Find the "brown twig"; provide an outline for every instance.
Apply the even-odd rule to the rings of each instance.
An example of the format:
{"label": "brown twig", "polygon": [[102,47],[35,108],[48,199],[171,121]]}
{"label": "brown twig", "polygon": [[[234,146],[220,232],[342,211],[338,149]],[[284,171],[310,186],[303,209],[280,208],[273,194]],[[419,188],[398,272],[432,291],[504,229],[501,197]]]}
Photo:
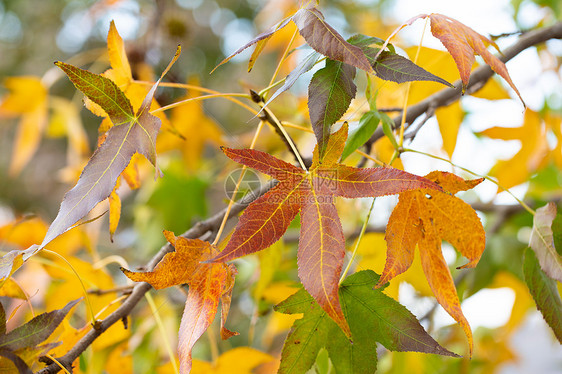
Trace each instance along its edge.
{"label": "brown twig", "polygon": [[117,287],[109,289],[93,289],[87,290],[88,295],[89,294],[98,295],[98,296],[107,294],[112,293],[118,293],[129,294],[133,291],[134,285],[129,285],[127,286]]}

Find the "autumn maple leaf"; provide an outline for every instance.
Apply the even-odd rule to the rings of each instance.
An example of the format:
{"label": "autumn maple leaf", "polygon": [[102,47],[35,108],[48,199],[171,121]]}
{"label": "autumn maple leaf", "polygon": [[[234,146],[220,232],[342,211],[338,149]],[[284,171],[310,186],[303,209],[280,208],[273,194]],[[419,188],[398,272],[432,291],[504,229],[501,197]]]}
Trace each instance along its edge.
{"label": "autumn maple leaf", "polygon": [[338,283],[345,253],[345,239],[343,235],[342,228],[334,202],[336,196],[351,198],[387,195],[422,188],[439,190],[439,186],[425,179],[394,168],[357,168],[344,165],[338,163],[344,147],[347,136],[347,124],[328,139],[325,159],[320,164],[318,148],[314,149],[312,166],[308,172],[263,152],[249,149],[223,149],[226,155],[235,161],[265,173],[280,181],[274,188],[251,204],[242,215],[230,241],[225,248],[213,261],[226,261],[267,248],[282,236],[295,216],[300,212],[302,222],[299,242],[298,265],[298,273],[304,287],[335,322],[350,336],[350,331],[340,306],[338,292]]}
{"label": "autumn maple leaf", "polygon": [[234,265],[199,263],[213,258],[219,251],[209,243],[198,239],[189,239],[182,237],[177,237],[171,232],[165,230],[164,234],[166,238],[175,249],[175,252],[167,254],[152,272],[132,272],[125,269],[121,269],[127,277],[134,281],[141,282],[149,282],[156,290],[186,283],[189,284],[189,291],[179,330],[179,342],[178,346],[181,374],[190,372],[192,364],[191,352],[195,343],[207,329],[214,319],[220,302],[222,306],[221,323],[221,337],[225,339],[238,334],[229,330],[224,327],[230,306],[232,289],[237,271]]}
{"label": "autumn maple leaf", "polygon": [[451,274],[441,251],[441,241],[446,240],[461,252],[470,262],[460,268],[475,267],[483,252],[485,245],[485,233],[480,220],[471,206],[451,194],[470,189],[480,183],[483,179],[470,180],[466,181],[454,174],[436,171],[425,176],[441,186],[446,192],[440,192],[427,190],[409,191],[400,194],[399,202],[391,214],[387,227],[385,238],[388,246],[386,265],[377,286],[380,287],[409,268],[414,260],[415,248],[418,244],[423,269],[429,284],[437,300],[450,315],[462,326],[469,341],[471,354],[473,343],[471,329],[461,310],[460,303]]}

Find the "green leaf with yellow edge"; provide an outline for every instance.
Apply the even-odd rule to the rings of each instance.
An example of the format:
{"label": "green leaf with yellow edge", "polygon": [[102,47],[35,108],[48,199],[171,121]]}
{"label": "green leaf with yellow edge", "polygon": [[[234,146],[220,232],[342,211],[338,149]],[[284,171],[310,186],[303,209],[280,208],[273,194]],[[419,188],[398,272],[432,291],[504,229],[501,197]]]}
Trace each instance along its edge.
{"label": "green leaf with yellow edge", "polygon": [[441,347],[423,328],[412,314],[395,300],[383,294],[381,290],[372,289],[380,277],[372,271],[366,270],[352,275],[341,284],[339,292],[343,310],[352,332],[352,341],[350,341],[304,289],[299,291],[275,307],[276,311],[287,314],[304,313],[303,317],[295,322],[284,344],[279,372],[283,374],[294,373],[304,373],[312,366],[321,348],[326,348],[337,373],[374,373],[377,365],[376,341],[393,351],[415,351],[457,357],[457,355]]}
{"label": "green leaf with yellow edge", "polygon": [[525,280],[538,309],[547,323],[551,328],[559,342],[562,344],[562,301],[557,286],[557,282],[549,277],[543,272],[535,254],[529,247],[525,252],[524,269]]}
{"label": "green leaf with yellow edge", "polygon": [[374,59],[381,49],[363,46],[362,49],[372,65],[378,77],[382,79],[399,83],[403,83],[413,81],[431,81],[440,83],[447,86],[452,87],[451,83],[427,71],[406,58],[393,52],[384,51],[379,54],[376,60]]}
{"label": "green leaf with yellow edge", "polygon": [[314,6],[300,9],[292,18],[300,33],[308,44],[315,50],[332,60],[339,61],[348,65],[359,68],[372,74],[373,70],[371,64],[360,48],[349,43],[334,29],[326,22],[322,13]]}

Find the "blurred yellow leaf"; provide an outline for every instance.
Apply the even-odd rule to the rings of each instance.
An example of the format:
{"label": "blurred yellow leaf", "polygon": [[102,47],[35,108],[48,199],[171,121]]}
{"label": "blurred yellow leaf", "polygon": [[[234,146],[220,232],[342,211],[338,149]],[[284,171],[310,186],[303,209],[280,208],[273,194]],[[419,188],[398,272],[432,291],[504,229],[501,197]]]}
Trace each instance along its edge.
{"label": "blurred yellow leaf", "polygon": [[192,374],[229,374],[233,373],[240,374],[252,374],[254,368],[264,363],[275,360],[273,356],[249,347],[238,347],[222,353],[215,364],[198,360],[193,360]]}
{"label": "blurred yellow leaf", "polygon": [[504,271],[500,271],[495,275],[491,284],[486,287],[489,288],[499,288],[506,287],[512,290],[515,294],[515,299],[508,322],[503,327],[508,335],[513,332],[520,326],[529,310],[534,308],[535,305],[533,300],[529,293],[527,285],[522,281],[511,273]]}
{"label": "blurred yellow leaf", "polygon": [[439,126],[443,142],[443,148],[451,158],[455,149],[458,134],[460,126],[463,120],[464,115],[459,101],[455,101],[454,103],[448,106],[439,108],[435,111],[435,113]]}
{"label": "blurred yellow leaf", "polygon": [[9,298],[27,299],[26,295],[20,287],[12,278],[9,278],[5,280],[1,286],[0,291],[0,296],[11,297]]}
{"label": "blurred yellow leaf", "polygon": [[[182,153],[184,162],[190,170],[194,170],[198,168],[204,148],[204,144],[212,144],[217,146],[222,143],[222,132],[213,120],[210,119],[205,115],[202,104],[196,101],[192,101],[183,104],[173,109],[171,115],[171,125],[176,131],[163,131],[157,139],[157,149],[159,153],[165,152],[175,149],[179,149]],[[177,101],[185,100],[195,96],[198,93],[192,92]]]}
{"label": "blurred yellow leaf", "polygon": [[[358,268],[362,270],[365,269],[371,269],[380,275],[383,271],[386,257],[386,243],[383,233],[369,233],[364,235],[357,251],[361,255],[361,259],[358,263]],[[398,301],[399,299],[399,287],[402,282],[406,282],[413,286],[420,295],[427,297],[432,296],[433,294],[425,277],[418,252],[416,251],[413,263],[408,271],[397,276],[383,291],[384,293]]]}
{"label": "blurred yellow leaf", "polygon": [[121,213],[121,200],[116,191],[119,189],[121,180],[122,179],[118,178],[115,186],[109,197],[109,229],[110,239],[113,243],[113,236],[117,228],[119,221]]}
{"label": "blurred yellow leaf", "polygon": [[42,83],[40,78],[31,76],[23,76],[19,77],[9,77],[4,80],[4,85],[10,92],[1,100],[0,107],[0,118],[5,117],[20,117],[20,121],[18,127],[12,153],[12,159],[9,171],[11,175],[17,175],[29,161],[37,149],[45,126],[47,122],[47,102],[48,90]]}
{"label": "blurred yellow leaf", "polygon": [[495,100],[510,99],[510,97],[507,91],[499,81],[493,77],[488,80],[486,84],[480,89],[471,95],[472,96],[479,98],[491,100]]}
{"label": "blurred yellow leaf", "polygon": [[279,268],[284,247],[283,241],[278,241],[272,245],[268,251],[261,251],[257,253],[260,266],[260,273],[258,281],[255,284],[253,292],[254,301],[259,302],[262,298],[269,297],[269,292],[266,293],[266,289],[271,283],[275,273]]}
{"label": "blurred yellow leaf", "polygon": [[108,373],[131,374],[133,373],[133,364],[131,352],[129,353],[128,344],[129,343],[126,342],[119,344],[116,348],[112,349],[106,362],[105,367],[105,371]]}
{"label": "blurred yellow leaf", "polygon": [[[0,227],[0,243],[4,243],[15,247],[15,249],[25,249],[36,243],[41,242],[47,231],[48,225],[39,218],[25,219],[20,218]],[[78,249],[89,246],[89,239],[80,226],[72,229],[59,236],[46,246],[47,249],[51,249],[62,255],[70,255],[75,253]]]}
{"label": "blurred yellow leaf", "polygon": [[69,165],[75,166],[80,165],[89,158],[90,152],[87,136],[82,124],[80,117],[79,110],[75,104],[69,100],[56,97],[50,98],[50,103],[53,112],[50,118],[47,130],[47,135],[51,137],[56,137],[67,136],[69,143],[67,154],[67,160]]}
{"label": "blurred yellow leaf", "polygon": [[[391,158],[394,153],[395,149],[389,139],[385,136],[375,142],[374,147],[375,155],[377,159],[381,161],[386,163],[390,162]],[[391,166],[400,170],[404,170],[404,166],[400,158],[396,158]]]}
{"label": "blurred yellow leaf", "polygon": [[545,124],[537,112],[527,109],[525,112],[523,126],[513,128],[507,127],[493,127],[478,133],[492,139],[511,140],[519,140],[521,143],[521,148],[514,156],[506,160],[499,160],[492,168],[489,174],[497,178],[499,184],[505,188],[510,188],[525,182],[529,179],[531,175],[544,166],[549,152]]}

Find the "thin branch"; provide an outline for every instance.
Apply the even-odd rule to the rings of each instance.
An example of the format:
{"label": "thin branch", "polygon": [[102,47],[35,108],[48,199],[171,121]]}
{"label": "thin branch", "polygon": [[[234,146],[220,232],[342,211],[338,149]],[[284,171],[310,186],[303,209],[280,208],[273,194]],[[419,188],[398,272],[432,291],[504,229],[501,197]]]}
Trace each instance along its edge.
{"label": "thin branch", "polygon": [[[130,296],[125,300],[121,306],[99,323],[99,328],[90,330],[87,334],[74,345],[74,347],[63,356],[56,360],[69,370],[72,370],[72,363],[103,333],[114,324],[126,317],[151,288],[150,284],[142,282],[136,284]],[[225,209],[206,220],[199,222],[180,236],[193,239],[200,237],[209,231],[217,228],[221,223],[226,210]],[[233,205],[230,211],[229,217],[233,217],[242,211],[253,201],[265,193],[272,187],[272,183],[266,185],[254,194],[249,194],[240,202]],[[173,251],[173,247],[168,243],[162,247],[158,252],[148,263],[145,267],[149,271],[153,269],[167,253]],[[58,372],[62,369],[55,363],[51,364],[37,372],[37,374],[53,374]]]}

